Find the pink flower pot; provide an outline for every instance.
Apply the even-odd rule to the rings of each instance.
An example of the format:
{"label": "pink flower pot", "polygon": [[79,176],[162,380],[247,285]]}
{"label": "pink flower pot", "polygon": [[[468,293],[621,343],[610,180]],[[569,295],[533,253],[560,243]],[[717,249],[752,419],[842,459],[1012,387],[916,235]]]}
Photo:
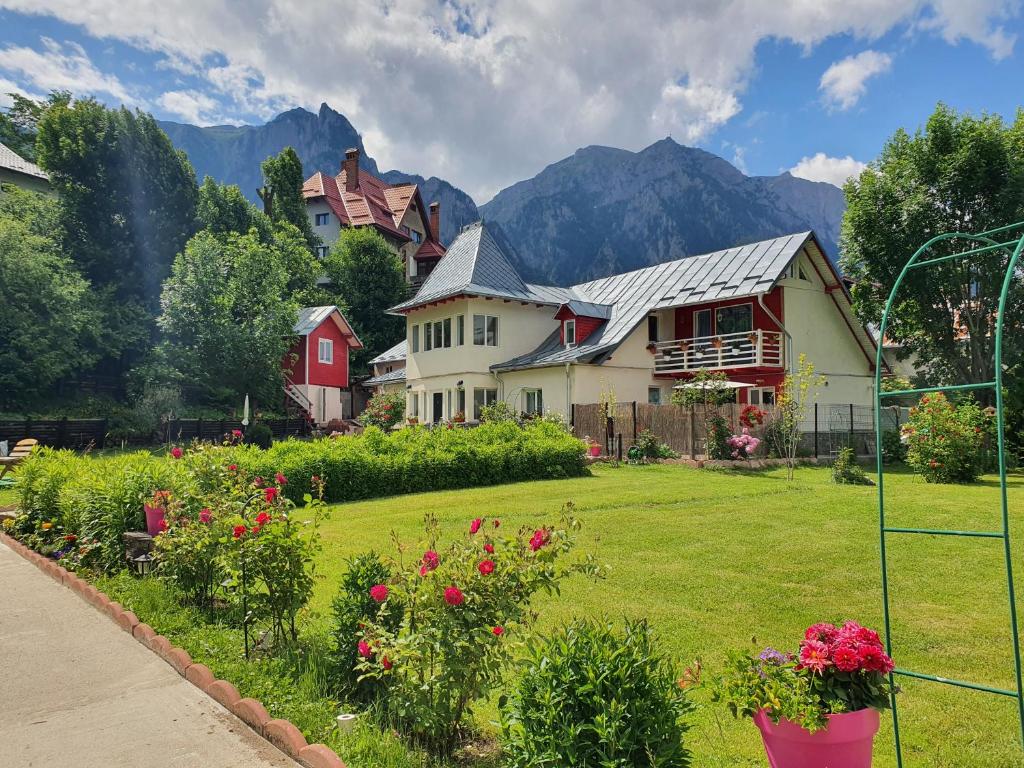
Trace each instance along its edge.
{"label": "pink flower pot", "polygon": [[771,768],[871,768],[873,740],[880,726],[880,716],[878,710],[869,708],[848,713],[829,715],[827,727],[812,734],[793,722],[783,719],[777,724],[773,723],[764,710],[757,713],[752,720],[761,732]]}
{"label": "pink flower pot", "polygon": [[589,455],[593,457],[599,457],[601,454],[601,448],[600,444],[591,444],[589,447]]}
{"label": "pink flower pot", "polygon": [[154,536],[166,529],[164,509],[161,507],[144,504],[147,532],[149,535]]}

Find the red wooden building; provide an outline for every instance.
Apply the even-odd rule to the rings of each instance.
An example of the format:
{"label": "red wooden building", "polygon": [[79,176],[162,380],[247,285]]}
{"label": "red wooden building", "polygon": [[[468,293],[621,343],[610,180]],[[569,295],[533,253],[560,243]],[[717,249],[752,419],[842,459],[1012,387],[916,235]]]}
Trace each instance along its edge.
{"label": "red wooden building", "polygon": [[302,308],[293,330],[297,338],[284,361],[286,376],[285,391],[291,402],[298,406],[317,424],[322,425],[334,419],[352,418],[352,395],[349,379],[349,351],[364,347],[348,322],[336,305]]}

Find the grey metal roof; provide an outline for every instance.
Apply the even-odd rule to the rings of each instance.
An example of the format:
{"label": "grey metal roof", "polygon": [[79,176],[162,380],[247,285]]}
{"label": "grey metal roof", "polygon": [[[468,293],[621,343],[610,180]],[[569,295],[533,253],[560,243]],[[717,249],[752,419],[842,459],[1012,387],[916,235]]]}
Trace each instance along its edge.
{"label": "grey metal roof", "polygon": [[307,335],[318,327],[330,314],[338,309],[334,304],[328,306],[307,307],[299,309],[298,319],[293,328],[293,332],[298,335]]}
{"label": "grey metal roof", "polygon": [[363,386],[377,386],[389,383],[396,383],[405,381],[406,377],[406,369],[404,367],[367,379],[362,382]]}
{"label": "grey metal roof", "polygon": [[803,232],[661,264],[573,286],[568,290],[587,302],[612,307],[608,320],[592,332],[582,344],[568,349],[558,343],[558,334],[549,337],[532,352],[490,367],[495,370],[548,366],[569,362],[590,362],[615,349],[653,310],[677,307],[736,296],[749,295],[770,290],[799,251],[813,234]]}
{"label": "grey metal roof", "polygon": [[399,360],[404,360],[407,356],[407,340],[403,340],[392,347],[369,361],[370,365],[381,363],[393,362]]}
{"label": "grey metal roof", "polygon": [[20,173],[42,179],[48,180],[48,176],[43,170],[33,163],[23,158],[5,145],[0,142],[0,167]]}
{"label": "grey metal roof", "polygon": [[572,299],[564,304],[568,309],[578,316],[593,318],[610,319],[613,307],[606,304],[598,304]]}
{"label": "grey metal roof", "polygon": [[524,282],[481,221],[464,229],[451,245],[413,298],[391,308],[389,312],[396,313],[434,301],[461,294],[498,297],[547,304],[560,304],[569,296],[568,289],[529,285]]}

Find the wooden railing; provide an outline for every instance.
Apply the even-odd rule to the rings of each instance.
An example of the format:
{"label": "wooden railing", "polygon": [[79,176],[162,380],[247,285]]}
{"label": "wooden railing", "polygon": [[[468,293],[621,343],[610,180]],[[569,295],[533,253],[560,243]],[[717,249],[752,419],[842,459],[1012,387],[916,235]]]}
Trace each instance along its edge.
{"label": "wooden railing", "polygon": [[782,332],[757,330],[751,332],[734,333],[657,342],[655,354],[655,373],[666,374],[688,372],[704,369],[725,369],[751,367],[784,367],[784,340]]}

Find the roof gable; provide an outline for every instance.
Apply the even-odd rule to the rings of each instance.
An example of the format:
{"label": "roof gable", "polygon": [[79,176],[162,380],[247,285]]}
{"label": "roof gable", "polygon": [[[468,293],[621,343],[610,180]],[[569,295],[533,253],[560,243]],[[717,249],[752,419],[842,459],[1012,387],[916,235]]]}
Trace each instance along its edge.
{"label": "roof gable", "polygon": [[48,175],[37,165],[23,158],[5,145],[0,142],[0,167],[12,171],[44,180],[48,180]]}
{"label": "roof gable", "polygon": [[300,308],[297,320],[293,327],[293,333],[299,336],[307,336],[317,329],[326,321],[330,319],[334,322],[345,337],[351,349],[362,349],[363,345],[338,307],[334,305],[321,306]]}

